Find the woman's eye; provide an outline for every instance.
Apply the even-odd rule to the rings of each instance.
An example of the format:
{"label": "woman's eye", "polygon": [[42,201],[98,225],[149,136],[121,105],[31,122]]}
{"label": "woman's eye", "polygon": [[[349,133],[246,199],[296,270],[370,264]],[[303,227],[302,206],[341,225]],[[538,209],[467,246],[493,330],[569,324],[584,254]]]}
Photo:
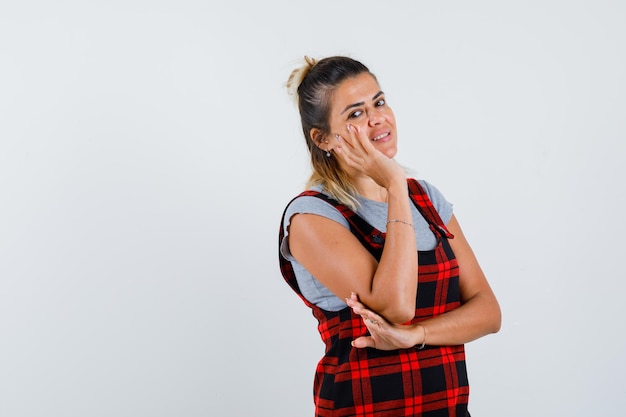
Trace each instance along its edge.
{"label": "woman's eye", "polygon": [[355,118],[359,117],[362,113],[362,111],[356,111],[352,112],[349,116],[349,118]]}

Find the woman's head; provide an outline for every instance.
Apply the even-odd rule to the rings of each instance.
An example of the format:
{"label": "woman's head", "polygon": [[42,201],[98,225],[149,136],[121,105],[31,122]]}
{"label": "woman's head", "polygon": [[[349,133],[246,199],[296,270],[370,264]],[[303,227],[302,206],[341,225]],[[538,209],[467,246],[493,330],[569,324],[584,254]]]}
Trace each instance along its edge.
{"label": "woman's head", "polygon": [[305,65],[293,71],[287,82],[287,87],[290,93],[295,96],[300,114],[303,132],[311,158],[313,172],[308,185],[322,184],[336,199],[353,207],[355,191],[348,175],[342,169],[335,155],[328,156],[332,147],[328,142],[333,140],[335,132],[331,123],[331,112],[334,102],[339,99],[333,95],[348,80],[352,81],[362,78],[372,84],[378,85],[375,77],[364,64],[351,58],[340,56],[333,56],[318,61],[305,56]]}
{"label": "woman's head", "polygon": [[305,65],[293,71],[290,76],[287,85],[289,92],[296,97],[304,135],[307,140],[312,140],[310,133],[312,129],[318,129],[326,134],[329,134],[329,117],[332,94],[339,85],[347,79],[365,73],[371,74],[368,68],[360,62],[350,58],[341,56],[333,56],[318,61],[309,57],[305,57]]}

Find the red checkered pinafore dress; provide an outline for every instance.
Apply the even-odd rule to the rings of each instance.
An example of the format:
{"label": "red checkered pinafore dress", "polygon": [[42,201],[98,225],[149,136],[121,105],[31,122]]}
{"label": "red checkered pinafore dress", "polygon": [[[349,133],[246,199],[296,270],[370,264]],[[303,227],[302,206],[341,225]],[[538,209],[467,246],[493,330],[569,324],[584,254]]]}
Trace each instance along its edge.
{"label": "red checkered pinafore dress", "polygon": [[[362,320],[347,307],[339,311],[326,311],[312,304],[302,296],[290,262],[279,254],[281,271],[286,281],[312,311],[319,323],[318,330],[326,346],[325,354],[318,364],[314,384],[314,398],[317,417],[378,416],[468,417],[467,407],[469,388],[466,370],[464,346],[427,346],[421,350],[415,348],[384,351],[369,348],[359,349],[351,347],[351,341],[368,332]],[[456,309],[460,304],[458,264],[448,242],[453,237],[448,231],[421,185],[415,179],[408,179],[408,186],[411,199],[438,239],[436,249],[428,251],[418,251],[419,268],[417,302],[414,323]],[[351,231],[376,259],[380,259],[386,234],[376,229],[347,207],[320,193],[306,190],[302,195],[319,197],[337,208],[348,221]],[[280,242],[283,237],[283,227],[280,228]]]}

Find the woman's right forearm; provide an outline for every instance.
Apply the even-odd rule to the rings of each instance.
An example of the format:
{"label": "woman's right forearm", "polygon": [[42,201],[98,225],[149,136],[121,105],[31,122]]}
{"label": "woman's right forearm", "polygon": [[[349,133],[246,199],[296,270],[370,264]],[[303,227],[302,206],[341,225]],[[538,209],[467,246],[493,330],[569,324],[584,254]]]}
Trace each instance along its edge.
{"label": "woman's right forearm", "polygon": [[372,280],[370,303],[372,308],[392,323],[402,323],[410,320],[414,317],[417,287],[417,248],[406,179],[402,178],[402,182],[396,181],[387,188],[388,209],[387,230],[383,252],[377,268]]}

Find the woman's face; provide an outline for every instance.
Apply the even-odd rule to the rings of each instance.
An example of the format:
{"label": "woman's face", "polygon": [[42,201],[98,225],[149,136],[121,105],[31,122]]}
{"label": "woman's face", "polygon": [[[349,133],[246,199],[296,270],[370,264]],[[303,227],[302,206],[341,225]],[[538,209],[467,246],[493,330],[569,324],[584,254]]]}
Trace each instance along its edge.
{"label": "woman's face", "polygon": [[[375,147],[389,158],[393,158],[397,151],[397,137],[395,117],[391,108],[387,105],[384,94],[381,90],[375,78],[370,73],[364,73],[345,80],[336,88],[332,96],[329,122],[331,139],[336,134],[347,138],[349,134],[347,128],[348,124],[358,128],[372,143]],[[337,143],[333,140],[329,140],[331,147]]]}

